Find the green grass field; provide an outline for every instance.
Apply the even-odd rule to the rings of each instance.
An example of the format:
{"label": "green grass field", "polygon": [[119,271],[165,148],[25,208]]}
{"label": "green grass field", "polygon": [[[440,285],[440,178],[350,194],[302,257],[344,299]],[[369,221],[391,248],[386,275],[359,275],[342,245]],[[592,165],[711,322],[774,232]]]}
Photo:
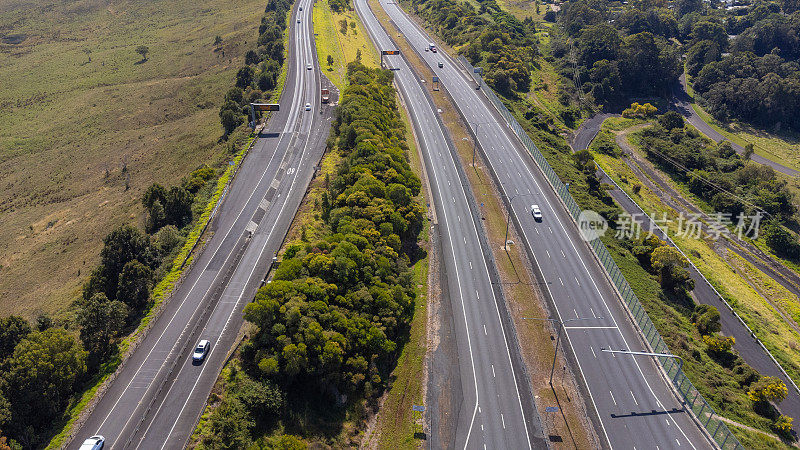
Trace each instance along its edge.
{"label": "green grass field", "polygon": [[[41,312],[57,314],[78,294],[80,286],[98,259],[103,237],[114,227],[125,222],[142,225],[141,193],[154,181],[170,186],[202,163],[219,163],[225,146],[218,142],[222,131],[218,121],[218,106],[225,91],[231,86],[245,50],[254,47],[263,1],[200,1],[179,4],[165,1],[107,3],[91,0],[72,2],[0,0],[0,41],[0,178],[0,302],[3,313],[20,314],[30,319]],[[135,50],[139,44],[150,47],[145,61]],[[215,36],[221,36],[222,44],[214,46]]]}
{"label": "green grass field", "polygon": [[[360,21],[354,11],[347,11],[343,13],[335,13],[331,11],[328,0],[321,0],[315,3],[313,13],[315,40],[320,66],[323,72],[341,91],[347,85],[346,76],[346,68],[348,63],[356,60],[358,51],[361,50],[361,62],[365,65],[372,68],[378,67],[379,57]],[[341,20],[346,20],[348,24],[345,35],[341,33],[340,26]],[[333,56],[333,64],[329,65],[327,59],[328,55]],[[350,24],[355,24],[354,28]]]}

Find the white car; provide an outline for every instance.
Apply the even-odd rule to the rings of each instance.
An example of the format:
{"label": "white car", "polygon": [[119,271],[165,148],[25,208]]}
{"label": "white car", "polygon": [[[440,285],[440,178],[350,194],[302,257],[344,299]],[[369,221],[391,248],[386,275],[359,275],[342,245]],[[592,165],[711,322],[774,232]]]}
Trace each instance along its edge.
{"label": "white car", "polygon": [[306,103],[305,106],[305,110],[307,111],[311,111],[311,105],[310,103]]}
{"label": "white car", "polygon": [[299,19],[297,19],[297,23],[300,23],[302,21]]}
{"label": "white car", "polygon": [[197,345],[193,353],[192,358],[194,362],[202,362],[208,353],[210,346],[210,342],[207,340],[201,340]]}
{"label": "white car", "polygon": [[303,7],[301,5],[299,8],[299,11],[303,11]]}
{"label": "white car", "polygon": [[307,63],[307,70],[312,70],[312,65],[311,63]]}
{"label": "white car", "polygon": [[85,440],[81,446],[80,445],[80,450],[99,450],[103,449],[104,445],[105,438],[100,435],[95,435]]}
{"label": "white car", "polygon": [[540,209],[539,206],[534,204],[535,205],[531,205],[531,211],[533,218],[537,221],[541,221],[542,219],[542,214]]}

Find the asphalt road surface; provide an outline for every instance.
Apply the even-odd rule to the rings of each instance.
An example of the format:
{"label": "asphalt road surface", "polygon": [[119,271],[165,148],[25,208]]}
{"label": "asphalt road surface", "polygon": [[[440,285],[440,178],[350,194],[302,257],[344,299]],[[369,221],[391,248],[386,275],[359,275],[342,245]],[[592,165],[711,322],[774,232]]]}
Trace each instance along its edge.
{"label": "asphalt road surface", "polygon": [[[282,242],[321,157],[330,124],[330,107],[320,105],[320,84],[312,30],[312,0],[298,0],[304,11],[296,11],[290,23],[290,51],[287,81],[280,101],[281,111],[275,114],[244,162],[224,201],[212,227],[213,235],[161,316],[92,413],[70,446],[76,449],[84,438],[96,434],[106,436],[106,449],[140,448],[149,449],[183,448],[194,427],[243,321],[242,310],[253,297]],[[202,364],[192,364],[191,357],[192,348],[201,338],[210,340],[212,348]],[[305,103],[311,103],[311,111],[305,111]],[[314,70],[305,69],[310,62]]]}
{"label": "asphalt road surface", "polygon": [[[387,67],[394,70],[396,84],[409,111],[424,157],[442,237],[443,257],[456,328],[463,399],[458,416],[455,443],[456,448],[544,448],[545,444],[530,392],[529,383],[515,364],[513,354],[518,352],[517,341],[510,337],[500,313],[505,307],[490,273],[495,273],[479,234],[484,233],[477,210],[457,162],[457,156],[432,101],[402,56],[385,56]],[[356,8],[378,49],[395,49],[394,45],[364,0],[355,0]],[[427,414],[438,414],[432,410]]]}
{"label": "asphalt road surface", "polygon": [[[721,330],[724,335],[733,336],[736,340],[734,347],[744,360],[761,374],[780,378],[789,387],[786,399],[778,405],[781,412],[795,418],[800,417],[800,393],[793,388],[791,380],[785,375],[776,362],[758,342],[748,329],[735,315],[704,276],[692,265],[687,269],[695,283],[693,294],[697,302],[714,306],[720,311]],[[652,232],[662,239],[673,244],[671,240],[658,228],[653,226],[649,216],[625,193],[617,187],[607,191],[625,211],[641,222],[641,228],[643,233]],[[596,135],[605,117],[598,121],[599,114],[588,121],[578,130],[573,141],[573,151],[579,151],[587,148]],[[617,186],[603,171],[598,171],[601,181],[613,186]],[[739,255],[755,265],[760,262],[746,254]],[[762,263],[761,270],[768,270]]]}
{"label": "asphalt road surface", "polygon": [[[727,140],[723,135],[718,132],[701,118],[692,107],[693,101],[686,91],[686,75],[682,74],[678,85],[673,88],[673,107],[692,125],[709,138],[716,142]],[[789,168],[781,164],[754,153],[750,158],[755,162],[772,167],[776,171],[792,177],[800,176],[800,172],[796,170]],[[735,151],[740,154],[744,154],[744,148],[736,143],[730,142]]]}
{"label": "asphalt road surface", "polygon": [[[588,388],[590,407],[596,411],[599,432],[608,447],[649,449],[662,448],[711,448],[711,444],[673,393],[653,359],[603,353],[600,348],[644,350],[637,327],[630,321],[621,302],[589,247],[582,239],[575,224],[542,173],[503,120],[462,67],[441,51],[435,53],[423,51],[432,39],[393,2],[382,0],[381,4],[412,46],[438,77],[478,139],[489,166],[511,206],[512,218],[516,223],[545,283],[546,290],[554,304],[557,316],[560,320],[581,319],[567,323],[565,337]],[[532,204],[539,204],[544,216],[541,222],[535,222],[530,213]]]}

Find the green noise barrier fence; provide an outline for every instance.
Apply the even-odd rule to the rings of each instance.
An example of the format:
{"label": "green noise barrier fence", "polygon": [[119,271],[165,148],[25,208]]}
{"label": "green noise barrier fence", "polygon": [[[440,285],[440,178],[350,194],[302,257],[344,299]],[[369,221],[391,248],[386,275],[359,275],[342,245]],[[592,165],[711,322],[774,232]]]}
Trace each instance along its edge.
{"label": "green noise barrier fence", "polygon": [[[680,368],[675,358],[657,357],[659,362],[688,407],[695,415],[721,449],[739,450],[744,448]],[[589,243],[624,301],[640,329],[642,335],[649,344],[653,352],[669,354],[669,349],[652,322],[640,302],[603,243],[598,236]],[[502,116],[531,155],[565,205],[572,217],[577,222],[581,209],[569,192],[567,187],[560,179],[520,124],[493,91],[484,84],[481,89]],[[462,55],[457,59],[474,77],[475,72],[473,67]]]}

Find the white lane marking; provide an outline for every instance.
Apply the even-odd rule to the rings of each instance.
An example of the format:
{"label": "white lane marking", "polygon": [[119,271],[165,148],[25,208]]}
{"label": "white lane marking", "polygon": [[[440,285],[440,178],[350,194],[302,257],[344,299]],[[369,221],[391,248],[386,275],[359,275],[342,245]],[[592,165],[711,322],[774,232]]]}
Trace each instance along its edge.
{"label": "white lane marking", "polygon": [[504,419],[504,416],[501,412],[501,418],[503,429],[506,429],[506,427]]}
{"label": "white lane marking", "polygon": [[635,397],[634,393],[631,390],[630,392],[636,406],[639,406],[638,402]]}
{"label": "white lane marking", "polygon": [[594,318],[598,318],[597,317],[591,306],[590,309],[590,310]]}
{"label": "white lane marking", "polygon": [[485,335],[488,335],[485,323],[483,326],[483,327]]}
{"label": "white lane marking", "polygon": [[558,277],[559,280],[561,285],[564,286],[564,284],[561,278],[562,277]]}
{"label": "white lane marking", "polygon": [[[163,450],[169,441],[170,437],[194,392],[201,378],[204,371],[208,364],[204,364],[192,388],[178,414],[176,419],[167,435],[161,448]],[[216,339],[214,345],[218,344],[220,339],[225,333],[231,320],[235,313],[239,303],[244,296],[244,288],[237,297],[236,305],[232,309],[221,332]],[[283,204],[278,212],[278,218],[282,215],[284,209],[288,203],[289,198],[297,180],[296,174],[288,188],[287,194],[284,198]],[[259,254],[262,254],[269,242],[269,237],[271,237],[278,222],[276,219],[266,238]],[[302,152],[300,156],[300,161],[304,160],[304,157],[312,134],[308,133]],[[256,269],[257,264],[253,266],[246,280],[251,279]],[[306,39],[306,43],[305,50],[311,51],[308,45],[310,39]],[[173,384],[168,391],[164,398],[165,400],[169,394],[169,390],[175,385]],[[241,263],[241,259],[237,266]],[[158,415],[158,410],[155,417]]]}
{"label": "white lane marking", "polygon": [[550,252],[546,250],[546,255],[547,253],[548,258],[552,258],[551,257],[549,253]]}
{"label": "white lane marking", "polygon": [[470,269],[474,268],[472,267],[472,263],[470,260],[469,265]]}
{"label": "white lane marking", "polygon": [[491,365],[493,376],[494,377],[496,378],[495,370],[493,364],[491,364]]}
{"label": "white lane marking", "polygon": [[538,228],[535,228],[536,233],[539,234],[540,234]]}
{"label": "white lane marking", "polygon": [[[116,409],[119,402],[136,379],[144,364],[150,360],[150,356],[157,347],[167,330],[171,329],[171,324],[177,316],[180,311],[180,307],[178,307],[167,325],[136,371],[128,384],[114,404],[109,412],[101,423],[100,427],[95,434],[99,434],[109,417]],[[288,129],[288,122],[276,146],[276,150],[271,157],[260,178],[259,182],[254,189],[233,222],[234,225],[239,219],[241,215],[247,208],[248,203],[257,190],[264,177],[278,152],[277,151]],[[201,274],[207,270],[211,262],[219,251],[222,243],[234,229],[232,225],[220,242],[220,244],[209,259]],[[183,301],[190,296],[202,276],[198,276]],[[292,105],[296,102],[297,94],[300,89],[296,86],[292,101]],[[195,308],[195,310],[192,314],[193,317],[202,301]],[[174,349],[174,345],[167,354],[168,356]],[[187,324],[181,334],[182,336],[189,324]],[[230,254],[226,257],[225,262],[232,256]],[[216,275],[212,283],[216,282]],[[160,370],[164,363],[157,369]]]}
{"label": "white lane marking", "polygon": [[565,326],[567,327],[563,327],[568,330],[571,329],[616,329],[619,327],[613,326]]}
{"label": "white lane marking", "polygon": [[459,215],[458,217],[458,221],[461,222],[461,219]]}
{"label": "white lane marking", "polygon": [[[575,308],[573,308],[573,311],[577,319],[578,318],[580,317],[577,312]],[[562,284],[563,286],[563,283]]]}
{"label": "white lane marking", "polygon": [[580,286],[580,282],[578,281],[577,277],[574,277],[577,284]]}
{"label": "white lane marking", "polygon": [[561,251],[563,257],[566,258],[566,256],[563,250],[564,249],[559,250]]}
{"label": "white lane marking", "polygon": [[616,407],[617,403],[614,398],[613,394],[610,390],[609,392],[610,394],[613,402]]}
{"label": "white lane marking", "polygon": [[466,241],[466,237],[464,237],[464,244],[468,243]]}
{"label": "white lane marking", "polygon": [[681,446],[681,443],[680,442],[677,438],[675,439],[677,444],[679,445],[677,446]]}
{"label": "white lane marking", "polygon": [[476,289],[475,293],[476,291],[476,295],[477,299],[481,299],[480,298],[478,291]]}
{"label": "white lane marking", "polygon": [[553,233],[552,229],[549,225],[548,228],[551,234]]}
{"label": "white lane marking", "polygon": [[590,346],[590,350],[591,350],[594,357],[596,358],[597,356],[592,346]]}

